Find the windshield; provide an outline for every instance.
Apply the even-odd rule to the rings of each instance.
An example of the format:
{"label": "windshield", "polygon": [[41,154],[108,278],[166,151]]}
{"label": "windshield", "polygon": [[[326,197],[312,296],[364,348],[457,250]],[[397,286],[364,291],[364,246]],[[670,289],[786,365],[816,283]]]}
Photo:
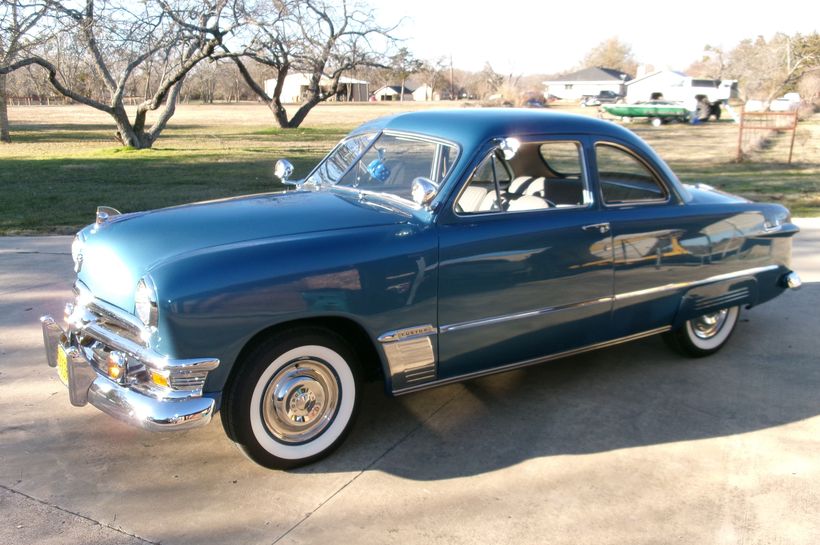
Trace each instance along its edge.
{"label": "windshield", "polygon": [[425,177],[439,185],[445,178],[458,158],[458,149],[454,146],[444,143],[431,141],[420,137],[400,134],[382,133],[336,185],[338,187],[348,187],[375,193],[386,194],[412,201],[412,181],[418,177]]}
{"label": "windshield", "polygon": [[337,146],[325,159],[310,175],[304,182],[318,185],[335,184],[347,172],[353,163],[364,151],[370,143],[376,137],[376,133],[365,133],[342,140]]}

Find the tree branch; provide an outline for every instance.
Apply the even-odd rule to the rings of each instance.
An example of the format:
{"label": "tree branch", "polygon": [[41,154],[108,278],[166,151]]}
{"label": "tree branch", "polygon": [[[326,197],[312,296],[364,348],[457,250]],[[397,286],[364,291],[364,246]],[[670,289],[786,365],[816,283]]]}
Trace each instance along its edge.
{"label": "tree branch", "polygon": [[33,56],[21,60],[4,67],[0,67],[0,74],[7,74],[24,67],[32,65],[39,65],[47,71],[49,80],[52,85],[58,92],[73,100],[109,114],[113,114],[113,108],[109,106],[75,92],[64,86],[57,78],[57,69],[52,63],[40,57]]}

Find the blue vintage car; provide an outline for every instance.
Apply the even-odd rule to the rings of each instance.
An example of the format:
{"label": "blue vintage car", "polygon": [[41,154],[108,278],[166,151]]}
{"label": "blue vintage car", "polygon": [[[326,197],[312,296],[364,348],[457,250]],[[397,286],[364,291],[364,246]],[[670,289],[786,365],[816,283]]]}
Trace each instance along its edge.
{"label": "blue vintage car", "polygon": [[[397,395],[530,365],[661,333],[684,354],[704,357],[725,345],[737,323],[740,307],[760,304],[801,283],[789,266],[792,237],[798,230],[784,206],[754,203],[704,186],[683,186],[665,163],[634,133],[606,121],[541,110],[466,110],[407,113],[366,123],[348,135],[292,190],[126,214],[101,206],[95,223],[79,231],[71,250],[77,270],[76,299],[67,305],[64,323],[45,316],[42,321],[48,361],[68,386],[72,405],[90,404],[119,419],[152,430],[180,430],[207,424],[218,409],[227,434],[256,462],[271,468],[293,467],[323,457],[340,444],[356,417],[362,379],[379,378],[389,393]],[[276,171],[285,179],[293,169],[281,160]]]}

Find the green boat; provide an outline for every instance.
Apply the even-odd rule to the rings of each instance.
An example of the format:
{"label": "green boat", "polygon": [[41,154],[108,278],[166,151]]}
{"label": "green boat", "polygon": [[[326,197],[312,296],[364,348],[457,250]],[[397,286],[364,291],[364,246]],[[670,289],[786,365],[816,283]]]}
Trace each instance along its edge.
{"label": "green boat", "polygon": [[690,112],[680,104],[666,101],[653,100],[653,101],[642,102],[633,104],[612,104],[602,105],[602,108],[609,114],[620,117],[625,120],[630,120],[633,118],[649,118],[650,122],[655,126],[659,126],[666,121],[675,120],[684,122],[688,119]]}

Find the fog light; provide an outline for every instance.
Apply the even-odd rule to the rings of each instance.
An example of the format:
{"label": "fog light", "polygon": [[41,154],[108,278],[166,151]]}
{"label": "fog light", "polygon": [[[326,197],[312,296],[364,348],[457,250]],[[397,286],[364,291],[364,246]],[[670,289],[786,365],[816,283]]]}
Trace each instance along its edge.
{"label": "fog light", "polygon": [[159,386],[166,388],[170,387],[169,377],[165,374],[159,371],[151,370],[150,373],[152,382]]}
{"label": "fog light", "polygon": [[114,380],[118,381],[125,375],[127,362],[127,358],[122,352],[116,351],[112,351],[109,355],[107,370],[108,376]]}

